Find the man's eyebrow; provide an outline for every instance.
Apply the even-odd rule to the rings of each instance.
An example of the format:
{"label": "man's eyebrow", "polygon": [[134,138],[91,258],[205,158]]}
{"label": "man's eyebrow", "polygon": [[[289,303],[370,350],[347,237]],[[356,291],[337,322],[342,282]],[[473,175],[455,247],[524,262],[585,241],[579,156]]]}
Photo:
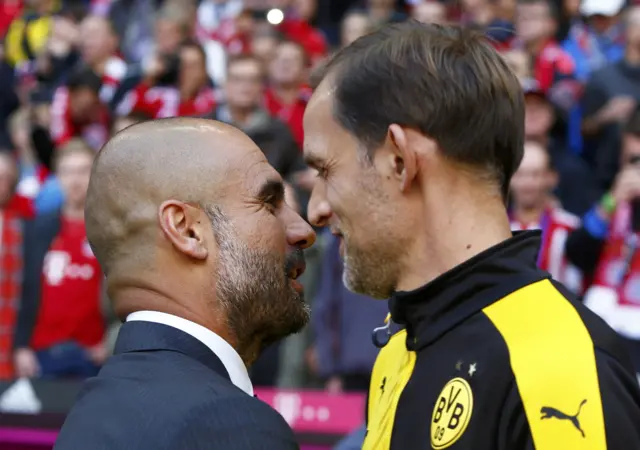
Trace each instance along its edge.
{"label": "man's eyebrow", "polygon": [[280,180],[276,180],[272,179],[268,180],[261,186],[257,196],[260,200],[269,203],[277,203],[284,200],[285,196],[284,183]]}

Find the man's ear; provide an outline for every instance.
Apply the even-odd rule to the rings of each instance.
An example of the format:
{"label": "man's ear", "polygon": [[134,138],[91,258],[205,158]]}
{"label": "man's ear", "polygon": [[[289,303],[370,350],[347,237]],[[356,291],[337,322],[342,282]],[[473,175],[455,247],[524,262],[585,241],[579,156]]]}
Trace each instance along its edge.
{"label": "man's ear", "polygon": [[390,124],[388,131],[388,139],[391,145],[392,152],[389,156],[392,169],[392,175],[399,181],[399,187],[401,192],[406,192],[410,187],[417,174],[417,160],[415,152],[409,148],[409,139],[405,130],[400,125],[394,124]]}
{"label": "man's ear", "polygon": [[191,258],[201,260],[207,259],[208,254],[208,250],[205,244],[204,239],[203,225],[200,223],[198,210],[182,202],[174,200],[168,200],[161,204],[158,211],[159,220],[161,228],[165,236],[178,251]]}

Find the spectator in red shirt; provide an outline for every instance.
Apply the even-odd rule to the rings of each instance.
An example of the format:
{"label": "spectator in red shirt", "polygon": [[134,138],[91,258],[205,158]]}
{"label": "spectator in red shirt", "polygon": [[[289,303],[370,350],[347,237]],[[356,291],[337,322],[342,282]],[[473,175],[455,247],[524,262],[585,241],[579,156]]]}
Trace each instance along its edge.
{"label": "spectator in red shirt", "polygon": [[534,229],[542,230],[542,241],[540,251],[538,255],[538,266],[551,274],[553,278],[561,282],[568,288],[577,294],[581,293],[583,288],[581,272],[566,260],[564,248],[568,235],[580,226],[580,218],[564,210],[554,197],[553,193],[558,181],[558,175],[553,165],[551,156],[543,144],[533,141],[527,141],[524,147],[524,156],[519,168],[512,178],[511,183],[512,204],[510,210],[511,229],[515,231]]}
{"label": "spectator in red shirt", "polygon": [[308,61],[304,48],[295,41],[285,40],[278,45],[275,56],[269,67],[269,87],[265,93],[265,106],[270,113],[288,125],[300,149],[302,148],[303,136],[302,122],[305,109],[312,92],[306,84]]}
{"label": "spectator in red shirt", "polygon": [[557,10],[551,0],[521,0],[518,4],[516,16],[516,27],[517,37],[513,44],[516,48],[525,50],[532,62],[531,66],[533,75],[539,86],[552,103],[563,111],[568,112],[577,102],[581,93],[581,87],[575,76],[575,64],[571,56],[562,49],[554,38],[558,27]]}
{"label": "spectator in red shirt", "polygon": [[183,44],[176,57],[166,57],[156,68],[151,70],[145,79],[134,89],[128,94],[117,110],[118,115],[127,115],[132,112],[141,113],[153,119],[171,117],[200,116],[212,110],[216,103],[216,95],[206,71],[206,54],[200,45],[194,41],[188,41]]}
{"label": "spectator in red shirt", "polygon": [[102,87],[100,91],[100,98],[103,103],[108,104],[112,101],[114,94],[127,72],[127,66],[123,59],[117,55],[118,45],[118,37],[111,23],[106,18],[98,16],[87,16],[80,25],[80,37],[79,42],[82,59],[102,80]]}
{"label": "spectator in red shirt", "polygon": [[99,97],[102,86],[102,81],[99,75],[88,68],[79,68],[69,78],[66,85],[56,89],[50,111],[51,117],[49,130],[54,146],[59,147],[76,137],[84,139],[95,151],[102,147],[107,140],[110,127],[110,121],[107,109],[101,102]]}
{"label": "spectator in red shirt", "polygon": [[22,293],[14,342],[16,374],[21,377],[45,377],[94,376],[106,356],[106,351],[103,342],[105,326],[101,305],[103,275],[87,241],[84,224],[84,206],[91,168],[95,152],[82,141],[75,140],[58,150],[55,168],[65,194],[65,202],[61,211],[38,217],[25,228],[24,251],[25,266]]}

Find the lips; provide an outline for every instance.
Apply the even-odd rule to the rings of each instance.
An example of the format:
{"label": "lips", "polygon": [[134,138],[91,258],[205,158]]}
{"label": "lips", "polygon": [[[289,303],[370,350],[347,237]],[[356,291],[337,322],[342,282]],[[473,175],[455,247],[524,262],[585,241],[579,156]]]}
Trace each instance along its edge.
{"label": "lips", "polygon": [[331,234],[337,237],[339,242],[339,253],[341,257],[344,257],[345,253],[345,249],[344,236],[341,231],[337,228],[333,226],[330,229]]}
{"label": "lips", "polygon": [[295,280],[303,274],[306,269],[306,265],[304,261],[302,261],[302,263],[289,268],[288,273],[287,272],[288,277],[294,280]]}
{"label": "lips", "polygon": [[303,274],[306,268],[306,265],[303,251],[299,247],[287,256],[286,265],[286,270],[287,276],[293,280],[295,280]]}

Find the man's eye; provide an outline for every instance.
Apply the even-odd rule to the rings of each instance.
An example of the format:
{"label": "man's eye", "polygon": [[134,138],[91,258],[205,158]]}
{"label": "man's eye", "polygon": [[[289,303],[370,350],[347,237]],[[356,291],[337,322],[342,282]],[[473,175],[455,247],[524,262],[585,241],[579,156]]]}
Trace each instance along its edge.
{"label": "man's eye", "polygon": [[274,198],[267,198],[269,199],[265,199],[264,205],[270,212],[275,213],[278,208],[278,201]]}
{"label": "man's eye", "polygon": [[327,173],[328,171],[326,167],[322,167],[317,169],[317,176],[322,178],[326,178],[327,177]]}

